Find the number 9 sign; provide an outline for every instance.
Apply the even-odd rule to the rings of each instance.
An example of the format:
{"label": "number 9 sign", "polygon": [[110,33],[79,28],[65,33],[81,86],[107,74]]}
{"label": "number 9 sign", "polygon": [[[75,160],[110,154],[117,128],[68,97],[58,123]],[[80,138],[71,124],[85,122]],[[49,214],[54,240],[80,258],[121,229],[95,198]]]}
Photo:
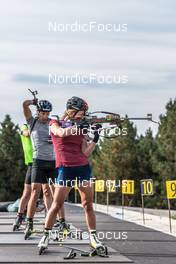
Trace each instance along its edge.
{"label": "number 9 sign", "polygon": [[170,181],[166,181],[166,185],[167,197],[169,199],[176,199],[176,180],[174,181],[168,180]]}

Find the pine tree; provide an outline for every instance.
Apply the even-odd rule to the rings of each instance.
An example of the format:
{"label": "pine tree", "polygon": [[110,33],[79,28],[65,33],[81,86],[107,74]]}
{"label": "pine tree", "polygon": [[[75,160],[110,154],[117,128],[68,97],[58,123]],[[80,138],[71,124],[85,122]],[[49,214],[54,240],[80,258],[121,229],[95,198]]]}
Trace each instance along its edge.
{"label": "pine tree", "polygon": [[25,174],[25,169],[23,157],[23,152],[20,138],[19,134],[19,130],[18,126],[13,123],[9,115],[6,115],[4,121],[0,123],[0,191],[0,201],[5,201],[14,200],[21,196],[21,192],[24,180]]}
{"label": "pine tree", "polygon": [[139,139],[138,146],[138,162],[139,176],[140,180],[143,179],[152,179],[154,184],[154,194],[151,199],[151,196],[145,197],[145,206],[154,208],[155,207],[160,207],[162,202],[162,200],[160,196],[161,190],[161,181],[158,172],[154,171],[154,164],[156,161],[154,157],[157,155],[158,151],[157,142],[156,144],[156,140],[153,136],[152,131],[150,128],[146,131],[145,136],[141,135]]}
{"label": "pine tree", "polygon": [[[104,139],[101,143],[97,152],[92,157],[92,163],[93,167],[94,175],[97,179],[111,180],[122,181],[122,179],[134,179],[136,182],[137,170],[136,139],[136,129],[130,121],[126,121],[122,126],[127,128],[127,135],[123,136],[122,135],[113,139]],[[110,203],[121,203],[121,191],[119,188],[118,193],[111,194]],[[106,203],[106,193],[100,193],[99,196],[99,202]],[[128,196],[129,200],[134,199]]]}
{"label": "pine tree", "polygon": [[160,118],[160,123],[158,133],[156,138],[158,149],[155,156],[155,160],[153,164],[155,171],[159,173],[161,182],[161,197],[163,201],[162,207],[167,207],[166,194],[165,184],[166,180],[176,179],[176,98],[175,100],[171,100],[167,103],[166,107],[166,111],[165,115],[161,115]]}

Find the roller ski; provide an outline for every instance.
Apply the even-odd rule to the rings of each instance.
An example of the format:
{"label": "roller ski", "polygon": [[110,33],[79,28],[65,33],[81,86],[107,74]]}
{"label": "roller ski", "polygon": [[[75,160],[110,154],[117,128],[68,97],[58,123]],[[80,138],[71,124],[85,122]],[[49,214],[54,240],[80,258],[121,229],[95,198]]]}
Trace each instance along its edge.
{"label": "roller ski", "polygon": [[40,254],[41,256],[48,247],[49,241],[49,232],[47,232],[45,231],[43,236],[40,241],[38,245],[39,252],[39,256]]}
{"label": "roller ski", "polygon": [[90,256],[96,256],[105,257],[109,257],[108,254],[108,250],[106,246],[100,241],[99,240],[97,236],[96,232],[92,232],[90,235],[90,245],[91,249]]}
{"label": "roller ski", "polygon": [[67,246],[62,244],[59,245],[62,246],[65,248],[70,249],[70,250],[66,256],[64,257],[65,261],[67,259],[74,259],[78,255],[82,257],[92,257],[96,256],[105,257],[109,257],[107,247],[100,242],[97,237],[96,232],[92,232],[90,236],[90,245],[91,249],[88,251],[84,250],[74,247]]}
{"label": "roller ski", "polygon": [[24,239],[26,240],[32,235],[33,231],[33,221],[27,221],[27,223],[26,228],[24,233],[25,233]]}
{"label": "roller ski", "polygon": [[[66,259],[72,259],[76,257],[78,252],[80,256],[89,256],[90,254],[90,252],[82,250],[77,248],[66,246],[62,244],[60,244],[58,245],[67,249],[70,249],[69,253],[63,258]],[[45,232],[43,236],[38,245],[39,252],[39,256],[40,255],[44,254],[45,250],[48,248],[49,240],[49,232]]]}
{"label": "roller ski", "polygon": [[82,257],[95,257],[93,256],[107,257],[105,258],[109,257],[107,247],[103,245],[100,241],[97,241],[98,240],[96,237],[96,243],[96,245],[94,240],[94,243],[89,246],[91,246],[91,250],[89,251],[83,250],[78,248],[66,246],[61,244],[64,248],[70,249],[70,251],[68,253],[64,258],[65,260],[68,259],[74,259],[78,255]]}
{"label": "roller ski", "polygon": [[21,214],[17,214],[17,216],[13,225],[13,231],[18,231],[24,220],[24,216]]}
{"label": "roller ski", "polygon": [[64,246],[66,245],[62,246],[65,248],[70,249],[70,250],[66,256],[64,257],[65,261],[67,259],[74,259],[77,255],[78,253],[79,255],[80,256],[84,257],[88,257],[90,256],[90,252],[89,251],[85,251],[74,247]]}

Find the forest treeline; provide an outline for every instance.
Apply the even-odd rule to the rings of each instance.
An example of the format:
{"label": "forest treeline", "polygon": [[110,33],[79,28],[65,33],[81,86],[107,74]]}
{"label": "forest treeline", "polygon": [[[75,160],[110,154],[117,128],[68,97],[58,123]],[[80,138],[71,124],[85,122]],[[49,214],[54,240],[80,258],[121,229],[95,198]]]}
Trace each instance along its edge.
{"label": "forest treeline", "polygon": [[[113,139],[105,139],[100,141],[91,157],[91,162],[93,169],[93,176],[99,179],[110,180],[117,180],[130,179],[135,181],[135,195],[125,195],[125,204],[132,206],[141,206],[140,183],[140,179],[153,179],[155,192],[153,196],[145,198],[145,206],[153,208],[166,208],[167,204],[165,184],[166,180],[172,179],[176,179],[176,99],[167,102],[165,114],[159,116],[158,132],[154,137],[150,128],[146,131],[145,135],[138,135],[137,129],[133,123],[128,121],[123,122],[123,126],[126,127],[128,132],[126,136],[120,136]],[[21,196],[26,170],[24,163],[23,152],[19,132],[19,127],[13,123],[9,115],[6,115],[4,119],[0,124],[0,201],[11,201],[16,199]],[[110,204],[121,205],[121,192],[110,193]],[[106,205],[106,192],[98,194],[98,202]]]}

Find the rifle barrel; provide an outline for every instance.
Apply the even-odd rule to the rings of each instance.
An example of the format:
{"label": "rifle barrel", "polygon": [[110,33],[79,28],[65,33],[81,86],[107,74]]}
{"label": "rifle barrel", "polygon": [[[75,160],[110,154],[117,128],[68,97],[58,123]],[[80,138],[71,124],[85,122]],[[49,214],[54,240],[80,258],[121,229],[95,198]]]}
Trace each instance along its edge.
{"label": "rifle barrel", "polygon": [[128,118],[124,118],[122,119],[135,120],[146,120],[150,121],[153,119],[149,117],[126,117]]}

